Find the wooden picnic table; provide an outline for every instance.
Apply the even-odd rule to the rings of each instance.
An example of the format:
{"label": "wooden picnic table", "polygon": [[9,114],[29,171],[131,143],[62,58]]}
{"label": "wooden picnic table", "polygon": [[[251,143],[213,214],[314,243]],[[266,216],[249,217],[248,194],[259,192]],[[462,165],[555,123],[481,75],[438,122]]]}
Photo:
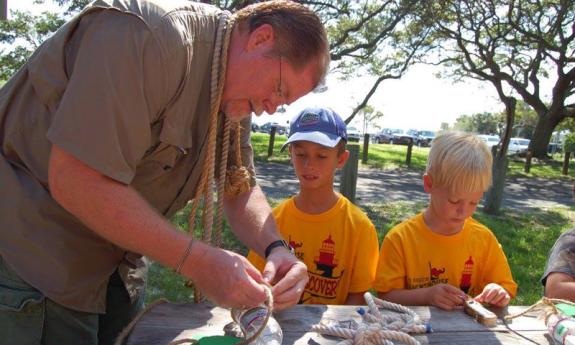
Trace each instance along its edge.
{"label": "wooden picnic table", "polygon": [[[460,310],[446,311],[433,307],[416,306],[410,308],[416,312],[425,320],[429,320],[433,329],[433,333],[416,335],[416,339],[423,344],[468,344],[472,345],[509,344],[538,344],[553,345],[553,341],[548,335],[543,321],[534,315],[521,316],[505,324],[501,319],[503,315],[516,313],[527,308],[520,306],[511,306],[504,309],[492,310],[500,317],[496,326],[489,328],[480,324]],[[156,306],[147,312],[135,326],[127,341],[127,345],[165,345],[175,340],[203,336],[224,335],[223,327],[231,321],[230,310],[204,303],[196,304],[182,304],[164,303]],[[337,344],[342,338],[327,337],[310,331],[310,327],[322,320],[341,321],[353,319],[360,321],[360,316],[356,311],[358,307],[350,306],[299,305],[284,311],[273,314],[283,329],[283,345],[328,345]]]}

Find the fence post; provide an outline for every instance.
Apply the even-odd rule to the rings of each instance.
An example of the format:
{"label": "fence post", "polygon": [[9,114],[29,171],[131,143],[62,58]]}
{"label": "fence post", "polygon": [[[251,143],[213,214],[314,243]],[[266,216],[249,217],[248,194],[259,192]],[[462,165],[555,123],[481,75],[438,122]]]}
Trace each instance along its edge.
{"label": "fence post", "polygon": [[563,165],[562,174],[564,175],[568,175],[568,171],[570,156],[571,152],[570,151],[566,151],[565,153]]}
{"label": "fence post", "polygon": [[526,159],[525,163],[524,170],[525,173],[529,173],[530,171],[532,159],[532,153],[529,149],[526,154]]}
{"label": "fence post", "polygon": [[410,167],[411,161],[412,152],[413,144],[413,140],[414,139],[410,138],[408,144],[406,158],[406,164],[409,168]]}
{"label": "fence post", "polygon": [[7,20],[7,0],[0,0],[0,20]]}
{"label": "fence post", "polygon": [[355,203],[356,187],[358,171],[359,149],[359,145],[355,144],[348,144],[346,148],[350,153],[349,159],[345,165],[342,170],[340,182],[340,193],[343,195],[353,203]]}
{"label": "fence post", "polygon": [[367,163],[368,159],[369,140],[369,136],[370,137],[368,133],[365,133],[364,136],[363,146],[362,157],[362,163],[365,164]]}
{"label": "fence post", "polygon": [[268,158],[272,156],[273,154],[274,144],[276,131],[276,127],[274,126],[273,125],[270,129],[270,135],[268,147],[268,154],[267,156]]}

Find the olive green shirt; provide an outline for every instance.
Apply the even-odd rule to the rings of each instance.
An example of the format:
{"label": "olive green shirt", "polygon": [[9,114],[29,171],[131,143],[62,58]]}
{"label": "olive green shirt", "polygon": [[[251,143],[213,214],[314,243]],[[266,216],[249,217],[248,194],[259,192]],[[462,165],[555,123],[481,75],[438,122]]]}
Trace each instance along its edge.
{"label": "olive green shirt", "polygon": [[[132,186],[161,214],[170,217],[193,197],[201,172],[206,150],[210,97],[210,73],[214,48],[219,17],[226,14],[214,7],[187,1],[133,0],[100,1],[93,3],[41,45],[25,65],[0,91],[0,187],[0,255],[28,283],[56,302],[73,309],[89,312],[105,313],[105,296],[109,276],[120,266],[136,261],[127,257],[125,250],[101,238],[64,209],[51,197],[48,184],[48,160],[53,143],[97,171],[121,183]],[[253,155],[250,143],[248,119],[242,132],[243,161],[253,174]]]}

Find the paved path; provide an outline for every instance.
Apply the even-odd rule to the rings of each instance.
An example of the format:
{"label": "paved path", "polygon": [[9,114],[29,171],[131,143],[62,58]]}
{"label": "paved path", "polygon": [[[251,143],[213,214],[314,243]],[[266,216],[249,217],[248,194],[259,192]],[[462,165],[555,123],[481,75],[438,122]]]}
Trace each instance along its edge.
{"label": "paved path", "polygon": [[[426,202],[428,198],[422,187],[422,174],[408,170],[402,169],[387,170],[369,169],[359,169],[356,196],[360,204],[382,202],[407,201],[421,201]],[[569,207],[575,205],[575,203],[571,197],[573,182],[567,179],[555,179],[551,180],[536,178],[513,177],[507,179],[504,194],[503,207],[528,210],[532,208],[542,208]],[[283,199],[298,192],[298,183],[291,165],[272,163],[255,162],[258,176],[258,183],[269,198]],[[339,189],[339,176],[336,176],[336,189]]]}

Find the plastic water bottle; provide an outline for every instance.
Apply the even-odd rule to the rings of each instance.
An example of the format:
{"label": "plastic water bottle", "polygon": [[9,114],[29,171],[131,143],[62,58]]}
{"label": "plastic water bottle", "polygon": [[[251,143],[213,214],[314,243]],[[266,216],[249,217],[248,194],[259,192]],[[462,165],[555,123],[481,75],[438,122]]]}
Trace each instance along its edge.
{"label": "plastic water bottle", "polygon": [[[263,324],[266,316],[268,312],[266,308],[262,306],[258,306],[250,309],[241,310],[235,309],[232,310],[232,317],[236,323],[240,326],[246,340],[259,331]],[[266,325],[259,336],[250,344],[255,345],[282,345],[283,334],[280,326],[271,314]]]}
{"label": "plastic water bottle", "polygon": [[567,316],[555,314],[551,314],[547,320],[547,325],[549,333],[554,340],[556,344],[561,345],[575,345],[575,319]]}

